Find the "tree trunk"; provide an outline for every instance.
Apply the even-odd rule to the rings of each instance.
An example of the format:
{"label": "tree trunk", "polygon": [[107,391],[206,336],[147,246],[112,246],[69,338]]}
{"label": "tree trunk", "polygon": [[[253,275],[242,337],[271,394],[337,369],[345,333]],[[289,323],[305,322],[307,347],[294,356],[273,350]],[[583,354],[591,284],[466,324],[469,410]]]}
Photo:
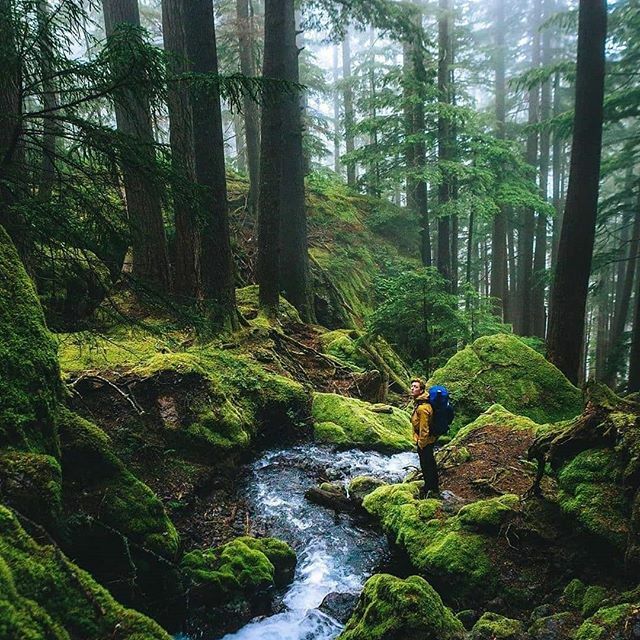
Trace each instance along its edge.
{"label": "tree trunk", "polygon": [[36,8],[39,34],[38,38],[40,49],[40,65],[42,80],[42,106],[49,114],[43,117],[42,153],[38,193],[38,199],[43,202],[47,202],[51,197],[56,177],[54,160],[56,153],[57,129],[53,116],[59,105],[56,89],[52,73],[51,62],[53,54],[50,25],[50,10],[45,0],[39,0]]}
{"label": "tree trunk", "polygon": [[[506,211],[502,207],[494,219],[492,234],[491,279],[491,287],[490,294],[494,301],[496,314],[504,319],[504,312],[508,307],[507,262],[507,251],[506,240],[507,226]],[[496,13],[495,36],[496,43],[495,58],[495,97],[496,119],[496,138],[505,139],[506,106],[505,101],[506,96],[505,73],[505,0],[496,0]]]}
{"label": "tree trunk", "polygon": [[450,118],[448,114],[450,102],[450,79],[449,68],[451,63],[450,38],[450,5],[449,0],[439,0],[438,35],[439,56],[438,61],[438,89],[440,106],[438,120],[438,159],[440,164],[441,180],[438,191],[439,212],[438,221],[438,246],[437,267],[439,272],[448,283],[447,288],[451,289],[452,273],[450,216],[445,213],[451,198],[451,174],[447,164],[451,162],[453,154],[452,129]]}
{"label": "tree trunk", "polygon": [[[413,123],[415,135],[419,137],[414,146],[414,164],[417,175],[422,176],[416,179],[415,198],[416,209],[419,218],[421,242],[420,246],[421,258],[423,266],[431,266],[432,262],[429,224],[428,196],[427,183],[424,173],[427,165],[425,141],[422,137],[426,129],[424,105],[424,92],[428,81],[424,61],[424,52],[422,38],[415,38],[412,45],[413,72],[417,90],[417,98],[414,105]],[[418,12],[416,16],[416,23],[422,35],[422,13]]]}
{"label": "tree trunk", "polygon": [[[536,336],[544,340],[546,333],[546,318],[545,301],[547,258],[547,218],[545,212],[539,211],[537,215],[536,228],[536,242],[533,269],[532,296],[532,332]],[[543,200],[548,201],[548,192],[550,157],[550,130],[546,128],[540,132],[540,190]],[[541,87],[541,122],[547,122],[551,116],[551,84],[547,80]],[[548,27],[543,31],[542,44],[542,66],[548,68],[552,63],[551,34]],[[545,0],[543,21],[548,20],[553,13],[553,0]]]}
{"label": "tree trunk", "polygon": [[[193,116],[194,164],[197,183],[201,188],[202,224],[200,254],[202,288],[209,317],[215,326],[234,329],[238,326],[235,294],[234,269],[230,240],[224,149],[220,96],[217,88],[199,89],[195,87],[190,91]],[[184,7],[188,7],[186,27],[187,33],[187,52],[194,74],[207,74],[213,78],[218,77],[218,62],[212,0],[190,0]]]}
{"label": "tree trunk", "polygon": [[333,109],[333,140],[334,170],[337,175],[341,174],[340,151],[340,107],[339,92],[336,87],[339,81],[338,51],[338,47],[334,45],[333,48]]}
{"label": "tree trunk", "polygon": [[[415,85],[412,44],[406,41],[403,44],[403,72],[404,86],[403,91],[404,109],[404,126],[405,138],[409,139],[415,134],[414,113]],[[404,159],[406,167],[406,206],[412,212],[417,213],[416,192],[417,184],[414,176],[415,170],[415,142],[405,142],[404,147]]]}
{"label": "tree trunk", "polygon": [[[527,207],[522,213],[518,241],[518,283],[517,290],[518,310],[516,314],[517,324],[517,332],[521,335],[531,335],[533,323],[532,292],[533,280],[533,258],[535,223],[535,209]],[[539,107],[540,91],[537,84],[528,91],[528,124],[530,128],[527,138],[526,149],[526,162],[534,168],[538,166],[538,134],[535,128],[540,119]],[[538,69],[540,65],[540,33],[539,28],[542,10],[542,0],[535,0],[531,20],[531,55],[532,69]]]}
{"label": "tree trunk", "polygon": [[598,308],[597,315],[596,337],[595,344],[596,349],[595,366],[595,380],[604,382],[608,348],[608,333],[610,312],[608,284],[610,273],[609,268],[605,267],[602,271],[600,278],[597,299]]}
{"label": "tree trunk", "polygon": [[[294,91],[282,95],[282,161],[280,187],[281,233],[281,286],[286,298],[298,311],[305,322],[314,322],[313,301],[309,273],[306,211],[304,181],[304,161],[302,139],[303,132],[301,94]],[[285,59],[283,79],[295,83],[299,82],[298,48],[296,42],[296,24],[293,0],[281,0],[284,5],[284,51]]]}
{"label": "tree trunk", "polygon": [[[177,80],[169,82],[167,98],[170,126],[169,130],[171,151],[172,169],[176,176],[173,187],[173,197],[175,228],[174,285],[176,295],[185,302],[194,301],[200,296],[199,236],[197,220],[197,210],[190,193],[184,193],[195,186],[196,181],[194,152],[192,107],[188,88],[183,81]],[[187,41],[185,7],[184,0],[162,0],[163,39],[165,52],[172,54],[170,61],[172,75],[178,76],[192,70],[187,57]]]}
{"label": "tree trunk", "polygon": [[[138,281],[162,293],[168,293],[170,289],[170,274],[166,239],[162,216],[160,185],[149,178],[149,169],[155,165],[155,143],[148,101],[142,96],[130,92],[115,102],[117,130],[136,145],[135,153],[126,153],[122,161],[122,168],[133,251],[133,277]],[[120,25],[129,25],[136,28],[141,27],[137,0],[103,0],[106,35],[112,37]],[[142,71],[126,63],[122,69],[113,69],[117,75],[128,75]]]}
{"label": "tree trunk", "polygon": [[637,261],[635,295],[633,322],[632,338],[630,354],[628,392],[640,392],[640,259]]}
{"label": "tree trunk", "polygon": [[639,195],[634,216],[633,226],[630,236],[629,248],[626,254],[626,262],[620,263],[623,267],[620,277],[610,341],[610,351],[611,355],[607,367],[606,383],[614,387],[619,363],[619,358],[622,346],[622,340],[629,313],[634,277],[637,267],[640,262],[640,195]]}
{"label": "tree trunk", "polygon": [[[564,210],[561,187],[562,185],[562,161],[564,153],[564,146],[558,134],[554,132],[553,139],[552,154],[553,158],[552,165],[552,173],[553,177],[552,194],[555,216],[553,220],[551,256],[551,268],[554,272],[557,260],[557,251]],[[560,72],[554,73],[553,88],[553,118],[559,116],[561,112],[560,89]]]}
{"label": "tree trunk", "polygon": [[577,383],[584,332],[584,320],[594,240],[598,200],[602,133],[605,60],[604,50],[606,37],[607,15],[606,0],[580,0],[574,131],[567,199],[558,252],[558,260],[552,294],[551,314],[547,346],[549,359],[573,382]]}
{"label": "tree trunk", "polygon": [[0,0],[0,32],[2,36],[2,44],[0,48],[0,66],[2,70],[0,78],[0,224],[7,231],[26,266],[30,249],[30,242],[26,241],[25,227],[20,218],[11,208],[16,198],[16,189],[17,177],[22,169],[22,99],[21,76],[21,57],[18,50],[17,33],[11,0]]}
{"label": "tree trunk", "polygon": [[[281,223],[280,200],[280,185],[283,149],[282,144],[282,95],[277,95],[263,105],[261,123],[260,184],[258,206],[258,250],[256,270],[256,277],[259,287],[259,295],[260,307],[268,317],[276,318],[278,309],[280,285],[280,229]],[[265,28],[263,70],[263,76],[270,78],[284,78],[286,53],[285,34],[285,9],[283,0],[265,0]]]}
{"label": "tree trunk", "polygon": [[[343,85],[344,119],[346,154],[352,153],[355,149],[355,141],[353,129],[355,123],[353,99],[353,90],[351,84],[351,59],[349,29],[345,32],[342,49]],[[347,176],[347,184],[354,189],[356,188],[356,164],[352,161],[346,162]]]}
{"label": "tree trunk", "polygon": [[[245,129],[246,153],[250,184],[250,188],[247,203],[250,211],[254,212],[257,206],[259,181],[260,152],[259,131],[259,107],[246,92],[243,96],[243,106]],[[249,7],[249,0],[236,0],[236,6],[240,64],[241,73],[248,77],[254,77],[256,73],[254,58],[253,35],[253,17]]]}

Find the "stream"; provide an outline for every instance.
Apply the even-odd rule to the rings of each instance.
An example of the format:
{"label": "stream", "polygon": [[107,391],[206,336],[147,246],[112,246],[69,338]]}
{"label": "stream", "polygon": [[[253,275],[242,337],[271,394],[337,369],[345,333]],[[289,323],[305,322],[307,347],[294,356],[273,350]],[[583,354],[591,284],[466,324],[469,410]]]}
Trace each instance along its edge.
{"label": "stream", "polygon": [[318,608],[329,593],[358,594],[369,576],[388,555],[387,541],[380,533],[361,527],[350,517],[311,503],[304,498],[304,491],[317,483],[317,471],[322,468],[329,479],[346,483],[357,475],[371,475],[389,481],[400,481],[406,474],[405,466],[417,464],[416,454],[409,452],[389,456],[373,452],[352,451],[336,452],[327,447],[306,445],[285,449],[269,451],[248,467],[241,486],[254,519],[264,524],[267,534],[287,541],[296,551],[298,559],[294,580],[282,596],[278,614],[253,620],[236,632],[224,636],[223,640],[329,640],[337,637],[343,628],[342,624]]}

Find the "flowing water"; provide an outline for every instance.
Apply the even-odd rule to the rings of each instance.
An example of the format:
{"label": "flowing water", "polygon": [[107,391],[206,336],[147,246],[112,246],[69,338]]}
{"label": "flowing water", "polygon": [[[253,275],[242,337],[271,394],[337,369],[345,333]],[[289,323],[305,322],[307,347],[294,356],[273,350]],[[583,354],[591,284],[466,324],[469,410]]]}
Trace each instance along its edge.
{"label": "flowing water", "polygon": [[322,468],[329,479],[346,483],[357,475],[370,475],[390,481],[399,481],[406,473],[405,467],[418,463],[415,454],[405,453],[388,456],[371,452],[352,451],[336,452],[324,447],[302,446],[268,452],[250,466],[243,486],[252,514],[265,525],[267,534],[288,541],[297,552],[298,562],[294,580],[282,597],[281,611],[271,616],[254,620],[235,633],[224,636],[224,640],[329,640],[335,638],[343,628],[341,624],[318,608],[329,593],[359,593],[364,583],[388,552],[386,540],[378,533],[362,527],[350,517],[308,502],[304,497],[306,488],[317,484],[317,471]]}

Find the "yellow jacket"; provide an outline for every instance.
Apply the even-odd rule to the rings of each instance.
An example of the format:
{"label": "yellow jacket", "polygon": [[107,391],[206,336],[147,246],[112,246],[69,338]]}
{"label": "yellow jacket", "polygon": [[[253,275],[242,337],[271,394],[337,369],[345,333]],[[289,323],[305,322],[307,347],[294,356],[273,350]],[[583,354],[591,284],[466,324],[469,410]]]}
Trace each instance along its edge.
{"label": "yellow jacket", "polygon": [[415,406],[411,417],[411,421],[413,429],[413,440],[420,448],[424,448],[426,445],[435,443],[437,436],[430,434],[433,415],[433,410],[431,406],[428,402],[428,393],[426,392],[415,398]]}

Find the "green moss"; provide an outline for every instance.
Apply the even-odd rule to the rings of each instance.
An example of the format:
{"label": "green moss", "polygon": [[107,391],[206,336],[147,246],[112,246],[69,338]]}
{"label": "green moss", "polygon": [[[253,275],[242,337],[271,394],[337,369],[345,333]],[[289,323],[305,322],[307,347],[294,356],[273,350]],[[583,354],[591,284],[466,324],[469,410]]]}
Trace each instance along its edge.
{"label": "green moss", "polygon": [[295,566],[295,553],[286,543],[273,539],[258,539],[247,537],[241,537],[214,549],[192,551],[184,556],[181,566],[185,574],[192,583],[192,589],[199,601],[222,604],[236,598],[247,598],[276,584],[283,584],[292,577]]}
{"label": "green moss", "polygon": [[360,331],[353,329],[337,329],[320,335],[320,343],[323,352],[334,357],[357,372],[361,372],[365,370],[381,370],[388,375],[392,383],[404,390],[408,384],[410,375],[406,366],[390,345],[382,337],[372,337]]}
{"label": "green moss", "polygon": [[316,442],[320,443],[342,445],[346,445],[350,444],[350,440],[343,428],[333,422],[320,422],[315,424],[314,431],[314,438]]}
{"label": "green moss", "polygon": [[405,549],[413,567],[428,576],[433,576],[443,588],[460,598],[484,597],[488,599],[496,593],[499,585],[495,567],[488,553],[492,540],[484,535],[469,531],[458,516],[448,518],[439,513],[440,501],[431,499],[417,501],[420,483],[406,483],[398,485],[388,485],[375,490],[364,498],[363,505],[368,512],[379,519],[384,529],[396,544]]}
{"label": "green moss", "polygon": [[274,581],[277,586],[284,586],[293,579],[294,574],[297,562],[297,558],[293,549],[284,541],[274,538],[256,538],[246,536],[235,539],[250,548],[258,551],[264,554],[274,567]]}
{"label": "green moss", "polygon": [[600,609],[580,626],[574,636],[574,640],[600,640],[605,638],[618,637],[625,637],[621,634],[625,631],[625,622],[633,613],[638,608],[630,604],[621,604],[615,606]]}
{"label": "green moss", "polygon": [[534,640],[544,640],[548,638],[568,638],[572,635],[571,630],[576,624],[576,614],[569,612],[563,612],[537,619],[528,629],[529,636]]}
{"label": "green moss", "polygon": [[524,631],[522,623],[520,621],[502,616],[492,612],[485,612],[473,627],[471,634],[471,640],[516,640],[520,638]]}
{"label": "green moss", "polygon": [[560,506],[565,513],[573,518],[588,532],[612,544],[622,552],[626,549],[629,528],[628,521],[630,506],[627,500],[616,481],[620,480],[621,474],[615,452],[608,450],[589,449],[580,453],[562,467],[558,475],[559,494],[558,499]]}
{"label": "green moss", "polygon": [[600,609],[608,594],[607,590],[603,587],[598,585],[591,585],[586,590],[583,599],[582,610],[582,614],[584,617],[588,617],[592,615]]}
{"label": "green moss", "polygon": [[[259,315],[258,285],[250,285],[236,290],[236,302],[239,310],[246,319],[252,321],[257,319]],[[278,311],[280,320],[298,323],[302,322],[298,312],[285,298],[281,296]]]}
{"label": "green moss", "polygon": [[[339,426],[346,436],[346,440],[350,445],[370,449],[385,451],[399,451],[408,450],[414,447],[411,436],[412,432],[408,414],[401,410],[394,408],[391,414],[371,412],[369,403],[335,394],[319,393],[313,396],[312,415],[317,424],[332,423]],[[341,432],[325,425],[315,435],[325,442],[332,442],[336,444],[347,444]],[[336,434],[338,442],[330,440],[332,434]]]}
{"label": "green moss", "polygon": [[59,524],[62,509],[61,490],[61,470],[59,462],[51,456],[35,453],[13,452],[0,453],[0,496],[3,501],[17,509],[22,514],[46,526],[55,529]]}
{"label": "green moss", "polygon": [[461,428],[452,439],[452,443],[457,446],[471,433],[476,430],[488,427],[519,431],[529,431],[533,434],[537,433],[540,428],[540,426],[529,418],[512,413],[499,404],[494,404],[469,424]]}
{"label": "green moss", "polygon": [[[174,557],[178,550],[179,537],[162,504],[152,491],[129,471],[111,449],[108,436],[92,423],[64,409],[61,413],[60,428],[64,477],[65,499],[75,514],[73,522],[77,525],[86,521],[76,516],[81,514],[112,529],[139,545],[166,557]],[[81,537],[81,532],[74,534]]]}
{"label": "green moss", "polygon": [[539,424],[555,422],[570,418],[580,413],[582,406],[580,391],[572,385],[559,370],[514,335],[499,334],[480,338],[452,357],[445,366],[437,370],[429,380],[429,384],[445,384],[450,391],[456,407],[457,414],[453,427],[454,431],[475,419],[493,404],[498,403],[515,414],[526,416]]}
{"label": "green moss", "polygon": [[464,627],[448,608],[444,606],[440,597],[427,581],[418,576],[411,576],[404,580],[385,574],[378,574],[369,579],[366,583],[355,610],[338,640],[401,640],[418,637],[422,640],[451,640],[464,638]]}
{"label": "green moss", "polygon": [[574,578],[567,585],[563,593],[563,600],[572,608],[581,610],[583,605],[584,596],[586,589],[584,584],[581,580]]}
{"label": "green moss", "polygon": [[169,640],[169,636],[154,622],[139,613],[124,608],[116,601],[85,572],[72,563],[58,550],[50,546],[41,546],[27,535],[9,510],[0,506],[0,616],[0,637],[33,639],[50,638],[57,640],[72,638],[99,638],[116,637],[129,640],[149,639]]}
{"label": "green moss", "polygon": [[54,344],[45,326],[43,312],[32,284],[12,243],[4,229],[0,227],[0,339],[0,447],[58,456],[58,445],[55,429],[55,415],[58,401],[61,396],[61,388],[59,370]]}
{"label": "green moss", "polygon": [[458,516],[461,522],[467,527],[473,530],[488,531],[497,531],[507,519],[515,514],[519,505],[520,500],[518,496],[511,494],[501,496],[486,500],[477,501],[465,506],[459,511]]}
{"label": "green moss", "polygon": [[351,480],[348,486],[348,494],[362,500],[367,495],[379,487],[386,485],[386,482],[378,478],[367,476],[357,476]]}

